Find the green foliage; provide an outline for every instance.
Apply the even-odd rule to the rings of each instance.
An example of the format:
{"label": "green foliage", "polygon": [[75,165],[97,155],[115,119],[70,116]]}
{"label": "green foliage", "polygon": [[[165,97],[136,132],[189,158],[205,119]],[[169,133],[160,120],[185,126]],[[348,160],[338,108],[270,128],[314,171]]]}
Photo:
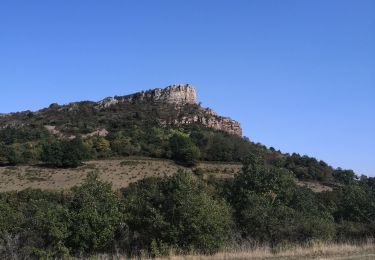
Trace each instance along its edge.
{"label": "green foliage", "polygon": [[52,139],[54,140],[50,140],[43,142],[42,147],[41,160],[46,163],[52,165],[59,167],[63,166],[62,165],[63,150],[62,149],[61,142],[58,140]]}
{"label": "green foliage", "polygon": [[42,127],[35,127],[34,125],[30,125],[29,127],[18,128],[14,127],[8,127],[0,129],[0,141],[4,142],[4,144],[9,145],[16,143],[24,143],[32,141],[37,141],[43,138],[48,135],[47,131]]}
{"label": "green foliage", "polygon": [[111,151],[110,142],[106,139],[103,137],[98,137],[94,139],[94,147],[96,151],[97,156],[100,158],[104,158],[109,156]]}
{"label": "green foliage", "polygon": [[40,259],[61,258],[72,256],[84,257],[101,252],[113,252],[117,250],[130,256],[144,254],[156,257],[168,255],[171,250],[186,253],[192,252],[209,254],[219,251],[231,238],[240,244],[244,241],[267,243],[276,249],[289,243],[300,243],[319,240],[361,240],[375,235],[375,227],[373,219],[375,212],[374,179],[362,177],[359,181],[344,185],[330,192],[316,194],[307,189],[296,186],[290,173],[284,170],[268,166],[260,156],[253,154],[245,160],[243,170],[232,180],[206,180],[184,172],[180,172],[170,177],[143,179],[121,190],[121,194],[112,191],[110,184],[99,180],[97,174],[91,173],[81,186],[62,192],[49,192],[30,189],[15,193],[0,193],[0,257],[6,259],[18,257],[22,259],[36,258]]}
{"label": "green foliage", "polygon": [[38,152],[37,148],[33,146],[34,145],[28,143],[20,144],[4,145],[4,144],[0,142],[0,165],[15,165],[22,164],[31,163],[36,161],[38,156]]}
{"label": "green foliage", "polygon": [[352,170],[343,170],[340,168],[333,172],[333,177],[340,183],[348,185],[354,182],[355,178],[356,180],[357,178],[355,174]]}
{"label": "green foliage", "polygon": [[359,183],[355,183],[347,186],[345,186],[341,189],[338,194],[337,209],[334,215],[337,220],[370,223],[374,223],[375,209],[375,196],[374,192],[369,189],[365,185],[364,187],[358,184]]}
{"label": "green foliage", "polygon": [[328,214],[324,208],[320,208],[316,202],[315,197],[310,193],[296,186],[289,172],[281,169],[267,167],[262,159],[254,153],[246,159],[242,170],[234,179],[230,186],[229,199],[234,208],[237,225],[243,237],[249,237],[256,240],[273,244],[283,241],[299,242],[314,239],[328,240],[333,238],[335,233],[333,218]]}
{"label": "green foliage", "polygon": [[132,144],[131,139],[127,137],[119,136],[110,142],[110,147],[112,151],[113,152],[118,155],[123,156],[136,155],[139,150],[136,146]]}
{"label": "green foliage", "polygon": [[64,140],[50,139],[44,142],[42,146],[41,160],[47,164],[52,166],[59,167],[76,167],[81,165],[82,160],[88,157],[88,151],[80,138],[76,138],[72,140]]}
{"label": "green foliage", "polygon": [[94,173],[90,173],[82,186],[73,189],[72,199],[69,205],[72,223],[75,223],[70,228],[71,235],[69,236],[68,243],[74,252],[87,253],[97,252],[108,248],[113,240],[116,228],[119,224],[120,220],[120,214],[118,204],[118,200],[114,193],[112,192],[110,183],[102,182],[98,180],[98,175]]}
{"label": "green foliage", "polygon": [[0,238],[3,239],[6,234],[12,233],[16,232],[19,228],[19,224],[23,222],[23,215],[8,203],[6,201],[0,200]]}
{"label": "green foliage", "polygon": [[29,216],[25,224],[25,228],[29,229],[27,233],[25,231],[24,237],[28,242],[26,247],[30,255],[39,258],[43,258],[45,259],[53,257],[61,257],[69,255],[69,249],[65,246],[65,242],[69,235],[69,227],[71,226],[69,213],[67,208],[62,205],[44,200],[38,200],[36,201],[30,201],[25,208],[26,210],[25,215]]}
{"label": "green foliage", "polygon": [[223,244],[230,234],[231,224],[231,217],[230,210],[227,204],[220,200],[215,200],[207,191],[204,184],[185,173],[181,172],[175,176],[163,179],[151,178],[145,179],[123,190],[126,220],[133,235],[132,240],[132,245],[139,245],[155,252],[156,245],[160,245],[180,248],[184,250],[194,250],[206,253],[212,253],[218,250]]}
{"label": "green foliage", "polygon": [[188,166],[192,166],[196,164],[198,161],[200,157],[200,152],[197,146],[191,141],[189,137],[186,137],[182,135],[176,134],[174,134],[170,139],[170,145],[172,153],[172,159],[173,159],[178,162],[182,163]]}
{"label": "green foliage", "polygon": [[[129,255],[144,252],[155,257],[167,255],[171,249],[186,253],[193,252],[213,253],[220,249],[230,237],[248,241],[265,242],[275,247],[292,242],[302,243],[311,240],[335,240],[362,239],[375,236],[375,178],[358,177],[350,170],[334,169],[324,162],[305,155],[283,153],[249,141],[249,139],[194,125],[179,127],[161,127],[159,123],[188,114],[197,114],[199,106],[184,106],[177,111],[172,104],[120,104],[101,109],[94,108],[94,102],[81,102],[73,104],[74,110],[55,104],[37,113],[15,113],[8,117],[0,117],[0,123],[6,126],[9,121],[26,123],[21,127],[7,127],[0,129],[0,166],[43,162],[53,167],[78,167],[83,160],[89,159],[136,155],[172,159],[186,166],[194,166],[199,160],[245,162],[242,171],[232,180],[218,179],[213,176],[206,178],[203,170],[198,168],[193,171],[194,175],[180,173],[172,177],[145,179],[131,185],[118,194],[111,190],[111,185],[100,181],[95,174],[89,176],[82,186],[63,192],[45,192],[38,190],[27,190],[16,193],[0,193],[0,259],[59,258],[72,256],[83,257],[100,252],[113,252],[118,250]],[[316,194],[295,184],[295,178],[302,180],[318,181],[334,187],[333,191]],[[64,138],[54,138],[43,128],[46,124],[58,126]],[[110,133],[105,137],[93,136],[80,139],[80,135],[87,134],[104,127]],[[79,136],[71,141],[65,137],[72,135]]]}

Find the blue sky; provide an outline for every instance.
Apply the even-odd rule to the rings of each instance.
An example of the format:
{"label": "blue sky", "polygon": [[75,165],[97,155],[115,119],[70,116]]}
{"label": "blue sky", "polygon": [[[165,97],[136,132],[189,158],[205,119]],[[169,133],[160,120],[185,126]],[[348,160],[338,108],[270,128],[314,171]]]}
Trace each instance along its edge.
{"label": "blue sky", "polygon": [[233,1],[207,0],[185,1],[181,0],[87,1],[80,0],[50,1],[34,1],[1,0],[0,8],[0,113],[24,110],[34,110],[47,106],[52,102],[64,103],[83,100],[98,100],[107,96],[128,94],[136,91],[166,86],[175,83],[189,83],[195,85],[203,105],[213,108],[221,114],[229,116],[241,122],[246,136],[252,140],[288,152],[296,152],[322,159],[335,167],[354,169],[358,174],[375,175],[375,0],[293,0],[256,0]]}

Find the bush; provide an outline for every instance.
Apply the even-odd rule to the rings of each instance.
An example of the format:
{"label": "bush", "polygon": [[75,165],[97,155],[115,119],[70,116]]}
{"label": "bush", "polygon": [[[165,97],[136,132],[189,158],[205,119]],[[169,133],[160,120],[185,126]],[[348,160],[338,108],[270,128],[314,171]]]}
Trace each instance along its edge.
{"label": "bush", "polygon": [[172,159],[187,166],[191,166],[195,165],[198,161],[200,157],[200,151],[198,148],[189,138],[182,135],[174,134],[170,139],[170,145],[172,153]]}
{"label": "bush", "polygon": [[87,149],[80,138],[76,138],[72,140],[49,140],[44,142],[42,146],[41,160],[45,163],[52,166],[59,167],[77,167],[82,164],[82,160],[88,157],[88,153]]}
{"label": "bush", "polygon": [[65,243],[69,235],[69,227],[71,226],[68,208],[63,205],[42,199],[40,200],[30,201],[25,208],[24,216],[27,216],[27,220],[24,226],[27,232],[23,232],[23,240],[27,242],[23,247],[27,250],[27,254],[36,258],[51,258],[69,256],[69,250],[66,246]]}
{"label": "bush", "polygon": [[329,212],[319,205],[317,200],[312,193],[296,186],[289,172],[284,170],[266,166],[263,160],[259,156],[252,154],[245,161],[242,171],[236,175],[230,187],[229,196],[229,200],[233,206],[239,231],[244,238],[250,238],[258,241],[270,243],[274,245],[283,241],[296,242],[300,242],[312,239],[330,240],[334,237],[335,231],[333,219]]}
{"label": "bush", "polygon": [[224,201],[214,199],[207,191],[204,184],[186,173],[180,172],[175,176],[162,179],[154,178],[149,178],[130,185],[128,188],[122,190],[124,197],[124,211],[129,228],[132,234],[132,251],[141,248],[153,249],[155,252],[155,246],[164,247],[176,247],[185,251],[194,250],[205,253],[214,253],[222,246],[230,234],[231,228],[231,216],[230,209]]}
{"label": "bush", "polygon": [[72,193],[73,191],[72,199],[69,205],[72,223],[74,223],[71,227],[68,243],[74,252],[85,253],[92,253],[107,249],[113,241],[116,229],[120,223],[120,214],[118,202],[118,199],[112,191],[110,183],[102,182],[98,180],[98,174],[92,173],[87,176],[86,182],[81,186],[73,188]]}

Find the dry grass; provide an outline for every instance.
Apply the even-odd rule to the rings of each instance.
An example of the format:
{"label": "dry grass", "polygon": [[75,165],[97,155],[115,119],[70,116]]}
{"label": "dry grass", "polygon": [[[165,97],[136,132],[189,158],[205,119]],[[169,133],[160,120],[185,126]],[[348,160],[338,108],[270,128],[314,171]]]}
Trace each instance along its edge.
{"label": "dry grass", "polygon": [[[73,186],[81,184],[84,179],[89,172],[96,171],[100,173],[100,178],[106,181],[112,182],[114,190],[127,186],[131,183],[146,177],[155,176],[169,176],[175,174],[179,168],[190,172],[194,169],[186,168],[176,164],[171,160],[143,158],[129,157],[128,158],[88,161],[81,167],[74,169],[54,169],[35,166],[0,167],[0,192],[11,191],[17,191],[29,188],[37,188],[47,190],[60,190],[67,189]],[[197,167],[201,168],[204,173],[204,177],[211,175],[218,177],[230,177],[241,168],[241,164],[225,163],[214,163],[202,162]]]}
{"label": "dry grass", "polygon": [[320,183],[316,181],[304,181],[298,180],[297,179],[296,184],[302,187],[305,187],[315,192],[333,191],[332,187],[327,186]]}
{"label": "dry grass", "polygon": [[224,252],[219,253],[213,256],[197,256],[197,258],[181,258],[184,259],[375,259],[375,247],[374,243],[368,243],[360,245],[356,245],[348,243],[344,244],[322,243],[317,243],[310,246],[294,246],[294,247],[276,252],[267,247],[260,247],[250,251]]}
{"label": "dry grass", "polygon": [[[28,188],[32,188],[48,190],[61,190],[70,188],[81,183],[89,172],[96,171],[100,173],[101,180],[112,182],[114,190],[127,186],[131,183],[146,177],[155,176],[169,176],[175,174],[179,168],[185,171],[199,173],[200,177],[207,179],[212,177],[219,178],[230,178],[241,169],[242,165],[238,163],[208,162],[202,162],[197,165],[198,171],[178,165],[170,160],[135,157],[129,157],[125,158],[87,161],[83,166],[73,169],[55,169],[33,166],[0,167],[0,192],[13,191],[18,191]],[[296,184],[304,186],[316,192],[332,190],[332,188],[317,182],[305,182],[296,180]]]}
{"label": "dry grass", "polygon": [[[340,244],[334,243],[314,243],[307,246],[292,246],[287,249],[281,249],[277,251],[265,246],[252,249],[236,250],[227,250],[210,256],[206,255],[173,255],[163,258],[156,258],[159,259],[182,260],[196,260],[200,259],[204,260],[219,259],[217,260],[232,259],[248,259],[252,260],[269,259],[273,260],[298,259],[341,259],[339,260],[348,259],[375,259],[375,246],[374,241],[369,241],[366,243],[358,245],[350,243],[344,243]],[[126,257],[118,256],[99,255],[95,258],[104,260],[107,259],[126,259]],[[136,259],[152,259],[147,257],[143,257],[141,258],[133,258]]]}

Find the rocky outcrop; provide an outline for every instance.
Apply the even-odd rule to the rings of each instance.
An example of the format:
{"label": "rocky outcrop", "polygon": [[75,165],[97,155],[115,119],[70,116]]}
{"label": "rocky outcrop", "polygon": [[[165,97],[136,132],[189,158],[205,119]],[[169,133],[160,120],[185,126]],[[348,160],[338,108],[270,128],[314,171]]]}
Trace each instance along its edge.
{"label": "rocky outcrop", "polygon": [[84,135],[81,137],[85,138],[97,136],[98,137],[104,137],[108,135],[109,133],[106,129],[102,128],[103,129],[98,129],[90,133]]}
{"label": "rocky outcrop", "polygon": [[[191,85],[187,84],[180,84],[178,85],[172,85],[162,89],[158,88],[129,95],[120,97],[109,97],[97,103],[96,108],[107,108],[116,104],[126,103],[130,104],[139,103],[156,103],[172,104],[176,105],[176,109],[185,105],[197,105],[197,97],[195,88]],[[241,136],[242,136],[242,130],[239,122],[233,120],[227,117],[223,117],[216,114],[213,110],[199,107],[199,113],[192,115],[182,115],[181,117],[175,118],[163,119],[159,120],[160,124],[165,125],[180,125],[197,123],[207,127],[212,128]]]}
{"label": "rocky outcrop", "polygon": [[116,104],[119,103],[119,100],[118,100],[113,97],[108,97],[104,99],[96,103],[98,104],[95,107],[98,109],[102,108],[106,108]]}
{"label": "rocky outcrop", "polygon": [[180,84],[178,85],[172,85],[167,87],[163,89],[158,88],[129,95],[120,98],[120,101],[125,102],[132,102],[130,103],[139,102],[165,103],[170,103],[178,105],[193,104],[197,104],[197,99],[196,92],[194,87],[188,84]]}
{"label": "rocky outcrop", "polygon": [[144,102],[151,103],[167,103],[179,105],[192,104],[196,104],[197,102],[196,92],[194,87],[188,84],[175,84],[167,87],[163,89],[159,88],[140,92],[124,96],[118,97],[108,97],[98,102],[97,101],[96,109],[106,108],[119,103],[140,103]]}
{"label": "rocky outcrop", "polygon": [[240,123],[227,117],[223,117],[218,115],[213,111],[211,109],[207,109],[201,108],[197,115],[193,115],[183,116],[177,119],[176,118],[169,121],[161,121],[161,125],[184,125],[197,123],[206,127],[211,128],[222,131],[232,134],[242,136],[242,129]]}

